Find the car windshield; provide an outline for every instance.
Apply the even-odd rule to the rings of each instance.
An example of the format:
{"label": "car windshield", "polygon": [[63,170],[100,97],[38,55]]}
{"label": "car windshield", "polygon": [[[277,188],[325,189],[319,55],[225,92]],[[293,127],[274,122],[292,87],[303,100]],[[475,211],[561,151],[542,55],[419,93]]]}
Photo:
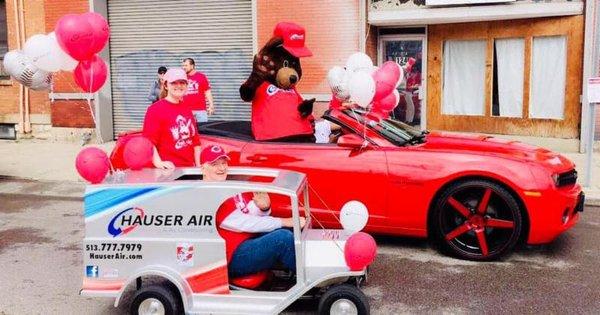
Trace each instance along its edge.
{"label": "car windshield", "polygon": [[369,117],[368,112],[361,109],[347,109],[342,112],[362,124],[366,124],[370,128],[389,141],[397,145],[402,146],[409,144],[416,144],[425,142],[425,136],[428,131],[422,131],[416,128],[402,122],[389,118],[379,120]]}

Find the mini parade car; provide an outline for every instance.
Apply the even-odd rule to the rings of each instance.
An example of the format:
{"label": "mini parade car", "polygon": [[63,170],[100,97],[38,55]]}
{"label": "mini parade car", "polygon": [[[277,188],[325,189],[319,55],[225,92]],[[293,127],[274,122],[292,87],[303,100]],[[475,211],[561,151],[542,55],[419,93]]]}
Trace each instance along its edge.
{"label": "mini parade car", "polygon": [[[304,174],[292,171],[269,169],[231,167],[226,182],[204,182],[199,168],[178,168],[173,170],[147,169],[112,173],[103,183],[87,186],[84,200],[85,226],[83,287],[80,295],[114,298],[117,307],[127,289],[135,290],[129,310],[134,314],[175,314],[179,313],[226,314],[277,314],[301,297],[320,297],[319,313],[369,314],[368,300],[358,287],[366,276],[365,266],[359,270],[348,268],[347,247],[352,233],[345,230],[313,229],[315,220],[311,219],[306,178]],[[276,269],[235,279],[228,279],[225,245],[215,226],[216,211],[225,200],[241,192],[265,192],[288,200],[294,224],[294,233],[297,271],[292,272]],[[301,209],[307,219],[306,227],[300,228]]]}

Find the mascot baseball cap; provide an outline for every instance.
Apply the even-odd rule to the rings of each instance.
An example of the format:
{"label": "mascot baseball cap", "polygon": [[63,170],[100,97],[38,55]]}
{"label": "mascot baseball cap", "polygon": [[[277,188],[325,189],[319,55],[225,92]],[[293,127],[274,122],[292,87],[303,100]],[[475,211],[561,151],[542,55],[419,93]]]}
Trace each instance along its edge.
{"label": "mascot baseball cap", "polygon": [[171,83],[182,80],[187,82],[188,81],[187,76],[184,70],[179,68],[171,68],[166,71],[163,78],[166,82]]}
{"label": "mascot baseball cap", "polygon": [[209,145],[202,150],[200,156],[201,164],[207,163],[211,163],[219,159],[220,158],[224,157],[228,160],[231,160],[230,159],[221,146],[217,145]]}
{"label": "mascot baseball cap", "polygon": [[305,42],[305,29],[301,26],[292,22],[279,22],[276,26],[272,36],[283,38],[283,48],[287,50],[291,54],[296,57],[309,57],[313,55],[311,51],[308,48],[304,46]]}

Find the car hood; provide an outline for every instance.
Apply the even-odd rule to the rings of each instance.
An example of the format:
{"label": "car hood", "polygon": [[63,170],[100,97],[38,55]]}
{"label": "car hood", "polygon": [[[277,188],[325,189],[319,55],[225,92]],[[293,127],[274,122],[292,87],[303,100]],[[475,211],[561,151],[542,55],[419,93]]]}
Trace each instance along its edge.
{"label": "car hood", "polygon": [[462,151],[474,154],[490,155],[495,156],[528,162],[540,163],[555,172],[562,172],[570,170],[575,167],[574,163],[565,157],[557,153],[547,149],[523,143],[519,141],[501,139],[486,135],[443,132],[432,132],[426,135],[426,140],[424,147],[428,149],[441,150]]}

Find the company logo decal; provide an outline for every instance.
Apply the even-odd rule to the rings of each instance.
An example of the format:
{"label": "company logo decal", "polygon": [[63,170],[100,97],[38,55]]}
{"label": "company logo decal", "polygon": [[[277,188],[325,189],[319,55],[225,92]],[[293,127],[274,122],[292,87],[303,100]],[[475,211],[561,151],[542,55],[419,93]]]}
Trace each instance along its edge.
{"label": "company logo decal", "polygon": [[[145,213],[143,209],[137,207],[133,207],[122,211],[113,217],[110,222],[108,226],[108,233],[114,237],[127,234],[131,232],[141,224],[141,221],[145,217]],[[133,220],[132,221],[134,214],[136,218],[140,218],[141,220]]]}

